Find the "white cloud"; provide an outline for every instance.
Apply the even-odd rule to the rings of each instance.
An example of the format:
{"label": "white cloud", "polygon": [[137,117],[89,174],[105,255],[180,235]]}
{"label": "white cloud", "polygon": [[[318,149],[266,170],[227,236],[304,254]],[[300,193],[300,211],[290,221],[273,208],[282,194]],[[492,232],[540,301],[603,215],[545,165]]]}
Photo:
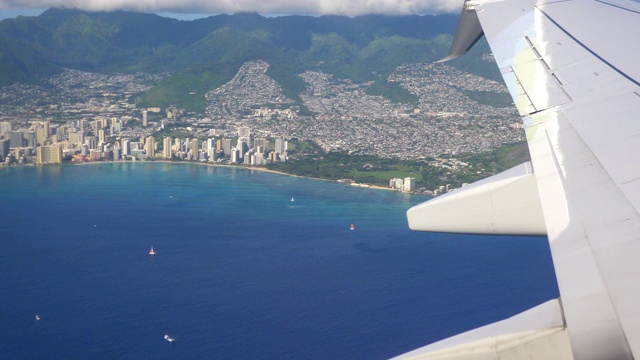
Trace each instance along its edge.
{"label": "white cloud", "polygon": [[57,7],[66,7],[94,11],[129,10],[133,11],[154,12],[217,14],[221,13],[254,12],[266,15],[281,14],[293,14],[322,15],[331,14],[352,16],[370,14],[384,14],[393,15],[416,14],[456,13],[460,11],[463,0],[271,0],[142,0],[0,0],[0,10],[27,9]]}

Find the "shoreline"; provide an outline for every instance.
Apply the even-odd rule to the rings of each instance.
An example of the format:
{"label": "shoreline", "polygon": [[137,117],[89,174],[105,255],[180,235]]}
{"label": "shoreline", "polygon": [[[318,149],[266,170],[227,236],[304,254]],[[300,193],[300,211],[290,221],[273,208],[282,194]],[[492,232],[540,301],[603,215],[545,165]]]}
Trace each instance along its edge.
{"label": "shoreline", "polygon": [[[156,163],[179,164],[186,164],[215,167],[222,167],[264,172],[281,175],[313,180],[331,182],[337,182],[337,180],[332,180],[292,174],[287,173],[275,170],[268,169],[261,167],[251,167],[239,165],[219,164],[202,162],[184,161],[155,160],[151,161],[141,161],[123,160],[121,161],[103,161],[74,163],[69,163],[69,165],[77,165],[81,166],[85,165],[106,164],[111,163],[115,164],[120,163]],[[382,190],[396,192],[402,194],[406,194],[413,195],[413,193],[407,193],[393,189],[389,187],[384,187],[379,185],[363,184],[367,187],[359,186],[351,186],[351,184],[346,184],[343,186],[348,186],[352,188]]]}

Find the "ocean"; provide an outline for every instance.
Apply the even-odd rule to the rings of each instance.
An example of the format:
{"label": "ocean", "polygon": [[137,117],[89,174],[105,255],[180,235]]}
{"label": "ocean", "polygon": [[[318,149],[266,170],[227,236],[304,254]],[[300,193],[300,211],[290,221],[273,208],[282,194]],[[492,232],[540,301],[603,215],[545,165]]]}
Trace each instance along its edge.
{"label": "ocean", "polygon": [[[373,189],[354,188],[334,182],[320,181],[245,169],[199,165],[148,162],[0,168],[0,359],[385,359],[469,329],[496,321],[559,296],[546,237],[479,236],[414,232],[408,229],[405,211],[427,197]],[[166,333],[177,340],[173,344],[163,340]],[[156,255],[147,253],[153,245]]]}

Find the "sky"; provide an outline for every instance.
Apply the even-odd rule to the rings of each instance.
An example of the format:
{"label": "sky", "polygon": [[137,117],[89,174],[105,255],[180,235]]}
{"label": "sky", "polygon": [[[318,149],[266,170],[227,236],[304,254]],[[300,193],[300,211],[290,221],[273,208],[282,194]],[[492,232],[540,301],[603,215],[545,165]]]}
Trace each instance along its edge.
{"label": "sky", "polygon": [[297,14],[302,15],[340,15],[353,16],[371,14],[399,15],[420,14],[459,13],[464,0],[0,0],[0,19],[15,17],[19,15],[36,16],[46,9],[52,7],[60,7],[75,8],[92,11],[102,11],[123,10],[156,13],[168,17],[173,17],[186,20],[224,13],[230,14],[240,12],[256,12],[266,16],[273,16]]}

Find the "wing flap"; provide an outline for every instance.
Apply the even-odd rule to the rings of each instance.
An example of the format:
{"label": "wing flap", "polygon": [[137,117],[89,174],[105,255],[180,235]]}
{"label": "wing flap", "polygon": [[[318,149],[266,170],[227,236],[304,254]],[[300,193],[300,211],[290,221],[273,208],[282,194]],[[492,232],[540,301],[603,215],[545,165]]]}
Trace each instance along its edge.
{"label": "wing flap", "polygon": [[469,331],[415,350],[397,357],[392,360],[443,359],[559,359],[573,359],[571,348],[563,320],[561,306],[558,299],[554,299],[537,306],[507,319]]}

